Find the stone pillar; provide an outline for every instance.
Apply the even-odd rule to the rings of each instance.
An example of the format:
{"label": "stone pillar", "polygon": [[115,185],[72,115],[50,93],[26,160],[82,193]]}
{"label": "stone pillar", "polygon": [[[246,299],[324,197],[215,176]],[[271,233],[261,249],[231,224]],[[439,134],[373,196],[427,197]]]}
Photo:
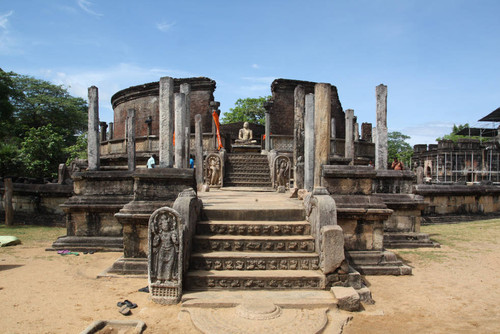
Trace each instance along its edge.
{"label": "stone pillar", "polygon": [[308,191],[312,191],[314,182],[314,153],[315,149],[314,146],[315,142],[314,133],[314,94],[310,93],[305,96],[305,108],[304,131],[304,188]]}
{"label": "stone pillar", "polygon": [[372,125],[373,124],[364,122],[364,123],[361,124],[361,139],[364,141],[368,142],[372,142]]}
{"label": "stone pillar", "polygon": [[110,140],[114,139],[114,124],[115,123],[111,122],[109,124],[109,133],[108,140]]}
{"label": "stone pillar", "polygon": [[145,122],[147,125],[148,130],[147,135],[148,137],[152,135],[152,118],[150,115],[146,120]]}
{"label": "stone pillar", "polygon": [[376,87],[376,130],[375,153],[375,168],[385,170],[387,169],[388,142],[387,141],[388,137],[387,128],[387,86],[381,84]]}
{"label": "stone pillar", "polygon": [[185,94],[186,98],[186,110],[184,114],[184,123],[187,128],[187,131],[185,131],[186,142],[185,145],[185,154],[187,161],[187,167],[189,167],[190,151],[191,124],[190,103],[190,96],[191,88],[190,84],[186,83],[184,83],[180,85],[180,93],[181,93]]}
{"label": "stone pillar", "polygon": [[314,184],[314,188],[321,188],[322,184],[321,180],[322,166],[329,164],[330,144],[330,130],[331,108],[331,85],[326,83],[319,83],[315,85],[315,103],[314,112],[315,146]]}
{"label": "stone pillar", "polygon": [[98,97],[98,88],[94,86],[88,87],[88,98],[89,102],[88,109],[88,170],[99,170],[100,166],[100,151],[99,128],[99,120]]}
{"label": "stone pillar", "polygon": [[161,77],[159,85],[159,167],[173,167],[174,163],[174,146],[173,142],[174,128],[174,80],[170,77]]}
{"label": "stone pillar", "polygon": [[299,85],[294,90],[294,139],[293,155],[294,177],[294,184],[295,188],[302,189],[304,188],[304,126],[305,100],[305,90],[303,86]]}
{"label": "stone pillar", "polygon": [[354,120],[353,128],[354,134],[354,140],[355,142],[359,141],[360,137],[359,132],[359,125],[357,121],[357,117],[355,115]]}
{"label": "stone pillar", "polygon": [[265,111],[265,149],[266,153],[269,153],[271,149],[270,146],[270,140],[271,142],[270,134],[271,136],[270,129],[271,123],[270,113],[273,103],[273,101],[265,101],[263,107],[264,105]]}
{"label": "stone pillar", "polygon": [[197,185],[197,189],[200,190],[203,184],[203,140],[202,117],[198,113],[195,117],[195,173]]}
{"label": "stone pillar", "polygon": [[14,213],[12,201],[13,193],[13,186],[12,179],[10,178],[5,178],[4,181],[4,199],[5,221],[5,225],[8,226],[14,225],[13,224]]}
{"label": "stone pillar", "polygon": [[127,120],[127,146],[128,166],[128,170],[133,172],[136,168],[136,164],[135,137],[135,109],[128,109]]}
{"label": "stone pillar", "polygon": [[101,122],[99,123],[100,127],[100,141],[103,142],[107,140],[107,128],[108,126],[106,122]]}
{"label": "stone pillar", "polygon": [[185,94],[179,93],[174,93],[175,103],[175,165],[174,163],[175,168],[186,168],[185,145],[185,127],[183,114],[185,113],[186,105],[186,101]]}
{"label": "stone pillar", "polygon": [[345,110],[345,158],[351,159],[351,163],[353,161],[354,157],[354,132],[353,134],[354,127],[354,110],[350,109],[346,109],[348,110]]}
{"label": "stone pillar", "polygon": [[333,116],[331,119],[331,125],[330,134],[332,139],[336,139],[336,124],[335,119]]}

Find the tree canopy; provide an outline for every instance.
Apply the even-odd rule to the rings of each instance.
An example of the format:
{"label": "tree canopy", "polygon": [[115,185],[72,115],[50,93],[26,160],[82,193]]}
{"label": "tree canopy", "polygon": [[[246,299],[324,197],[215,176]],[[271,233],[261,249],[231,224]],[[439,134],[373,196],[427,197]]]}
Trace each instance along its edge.
{"label": "tree canopy", "polygon": [[410,166],[411,158],[413,154],[413,150],[410,144],[405,141],[411,138],[411,137],[407,135],[402,134],[401,132],[394,131],[388,133],[388,160],[391,161],[396,158],[404,163],[406,167]]}
{"label": "tree canopy", "polygon": [[454,124],[451,133],[443,136],[443,137],[436,138],[436,141],[447,140],[452,140],[453,142],[457,142],[459,138],[460,139],[466,138],[477,139],[481,141],[487,141],[488,139],[487,137],[471,136],[462,135],[458,135],[458,133],[464,129],[465,129],[470,127],[468,123],[465,124],[457,125]]}
{"label": "tree canopy", "polygon": [[28,76],[0,70],[0,176],[15,176],[48,177],[56,175],[58,164],[66,161],[69,154],[76,154],[67,148],[77,145],[77,139],[87,128],[87,104],[84,99],[71,96],[65,87]]}
{"label": "tree canopy", "polygon": [[235,107],[229,109],[230,111],[224,113],[221,123],[225,124],[237,122],[244,122],[255,123],[265,125],[265,110],[263,106],[265,101],[266,101],[271,97],[269,96],[266,97],[238,99],[235,104]]}

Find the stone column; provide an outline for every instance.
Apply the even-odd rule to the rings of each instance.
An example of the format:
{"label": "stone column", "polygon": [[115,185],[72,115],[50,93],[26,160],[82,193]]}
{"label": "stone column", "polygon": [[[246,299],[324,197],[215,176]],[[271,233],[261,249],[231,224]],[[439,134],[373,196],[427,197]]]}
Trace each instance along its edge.
{"label": "stone column", "polygon": [[265,101],[263,107],[264,105],[265,113],[265,152],[268,153],[270,152],[270,140],[271,142],[270,135],[270,121],[271,123],[270,113],[273,103],[273,101]]}
{"label": "stone column", "polygon": [[147,135],[148,137],[152,135],[152,118],[150,115],[146,120],[145,122],[147,125],[148,130]]}
{"label": "stone column", "polygon": [[174,80],[170,77],[161,77],[159,85],[159,159],[159,167],[173,167],[174,163],[174,146],[173,142],[174,128]]}
{"label": "stone column", "polygon": [[310,93],[305,96],[305,108],[304,131],[304,188],[308,191],[312,191],[314,182],[314,153],[315,149],[314,146],[315,142],[314,133],[314,94]]}
{"label": "stone column", "polygon": [[359,125],[357,121],[357,117],[355,115],[354,120],[354,125],[353,123],[354,132],[354,140],[355,142],[359,141],[360,138],[359,133]]}
{"label": "stone column", "polygon": [[361,139],[367,142],[372,142],[372,125],[373,124],[364,122],[361,126]]}
{"label": "stone column", "polygon": [[351,159],[351,164],[354,158],[354,132],[353,134],[354,126],[354,110],[350,109],[346,109],[348,110],[345,110],[345,158]]}
{"label": "stone column", "polygon": [[387,86],[381,84],[376,87],[376,122],[375,161],[375,168],[378,169],[386,170],[387,168],[388,143],[387,142],[388,137],[387,128]]}
{"label": "stone column", "polygon": [[332,139],[336,139],[336,124],[335,119],[333,116],[331,119],[331,127],[330,132],[331,132],[330,134]]}
{"label": "stone column", "polygon": [[294,89],[294,139],[293,154],[294,176],[294,183],[295,188],[302,189],[304,188],[304,126],[305,100],[305,90],[303,86],[299,85]]}
{"label": "stone column", "polygon": [[186,83],[184,83],[180,85],[180,93],[181,93],[185,94],[186,98],[186,110],[184,114],[184,123],[187,128],[187,131],[185,131],[185,136],[187,139],[185,145],[185,154],[187,161],[187,167],[189,167],[190,151],[191,124],[190,103],[190,96],[191,88],[190,84]]}
{"label": "stone column", "polygon": [[99,123],[100,127],[100,141],[103,142],[107,140],[107,128],[108,126],[106,122],[101,122]]}
{"label": "stone column", "polygon": [[88,109],[88,170],[99,170],[100,166],[100,151],[99,128],[99,120],[98,97],[98,88],[94,86],[88,87],[88,98],[89,102]]}
{"label": "stone column", "polygon": [[197,185],[198,190],[200,190],[203,184],[203,140],[202,117],[198,113],[195,117],[195,173]]}
{"label": "stone column", "polygon": [[314,177],[314,190],[322,188],[321,176],[322,172],[322,166],[329,164],[330,144],[330,130],[331,108],[331,85],[326,83],[319,83],[315,85],[315,104],[314,113],[315,143],[315,154]]}
{"label": "stone column", "polygon": [[128,170],[133,172],[136,168],[136,164],[135,137],[135,109],[128,109],[127,120],[127,146],[128,166]]}
{"label": "stone column", "polygon": [[175,103],[175,165],[174,163],[175,168],[186,168],[185,145],[185,127],[183,114],[185,113],[186,105],[186,101],[185,94],[179,93],[174,93]]}
{"label": "stone column", "polygon": [[13,193],[13,186],[12,179],[10,178],[5,178],[4,181],[4,199],[5,221],[5,225],[8,226],[14,225],[13,224],[14,213],[12,201]]}
{"label": "stone column", "polygon": [[111,122],[109,124],[109,136],[108,140],[110,140],[114,139],[114,124],[115,123]]}

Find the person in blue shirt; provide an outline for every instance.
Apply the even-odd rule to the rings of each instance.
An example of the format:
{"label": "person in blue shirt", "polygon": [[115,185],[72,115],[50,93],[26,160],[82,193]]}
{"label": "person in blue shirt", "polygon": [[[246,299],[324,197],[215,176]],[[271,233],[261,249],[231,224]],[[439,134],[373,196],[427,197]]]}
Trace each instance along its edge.
{"label": "person in blue shirt", "polygon": [[154,154],[148,159],[147,163],[147,167],[148,169],[151,168],[155,168],[156,164],[156,160],[157,158],[156,154]]}

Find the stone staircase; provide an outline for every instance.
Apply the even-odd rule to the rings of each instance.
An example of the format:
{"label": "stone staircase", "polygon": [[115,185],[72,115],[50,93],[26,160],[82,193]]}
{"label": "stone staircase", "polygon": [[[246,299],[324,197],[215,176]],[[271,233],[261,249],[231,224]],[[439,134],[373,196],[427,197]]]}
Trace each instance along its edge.
{"label": "stone staircase", "polygon": [[304,216],[304,210],[300,207],[274,207],[268,204],[263,207],[256,201],[254,207],[220,206],[214,205],[204,206],[202,220],[197,225],[197,231],[193,241],[193,251],[190,262],[191,266],[186,278],[186,289],[191,291],[215,289],[320,289],[325,285],[324,276],[318,269],[319,257],[315,250],[314,239],[310,233],[310,226]]}
{"label": "stone staircase", "polygon": [[226,187],[230,186],[235,187],[271,187],[270,171],[267,156],[256,153],[229,153],[227,157],[224,180],[224,186]]}

